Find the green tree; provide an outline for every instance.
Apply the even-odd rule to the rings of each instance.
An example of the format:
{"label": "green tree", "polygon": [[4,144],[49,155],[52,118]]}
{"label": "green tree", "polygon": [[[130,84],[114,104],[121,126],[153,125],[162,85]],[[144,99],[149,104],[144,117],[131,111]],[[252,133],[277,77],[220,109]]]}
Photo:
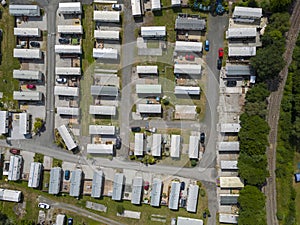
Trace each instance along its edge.
{"label": "green tree", "polygon": [[259,80],[264,81],[272,79],[278,76],[280,71],[282,70],[285,64],[285,63],[282,56],[282,52],[276,45],[272,45],[265,48],[259,49],[255,57],[251,58],[251,63],[256,70],[259,76]]}
{"label": "green tree", "polygon": [[240,206],[239,219],[238,221],[239,225],[267,225],[266,221],[265,202],[265,195],[259,190],[255,187],[254,186],[246,185],[240,192],[240,194],[238,200]]}
{"label": "green tree", "polygon": [[249,116],[253,116],[257,115],[264,119],[267,113],[267,106],[265,102],[250,102],[245,105],[245,111]]}
{"label": "green tree", "polygon": [[123,205],[119,204],[117,206],[117,213],[122,215],[124,213],[124,209],[125,210]]}
{"label": "green tree", "polygon": [[34,125],[33,132],[36,133],[42,128],[44,123],[42,119],[40,118],[36,118],[35,121]]}
{"label": "green tree", "polygon": [[266,85],[263,83],[259,83],[248,91],[246,97],[246,101],[249,102],[253,102],[251,103],[257,102],[261,102],[266,101],[266,99],[270,94],[270,93],[267,89]]}
{"label": "green tree", "polygon": [[273,12],[280,12],[285,11],[290,4],[291,4],[291,0],[270,0],[270,5]]}

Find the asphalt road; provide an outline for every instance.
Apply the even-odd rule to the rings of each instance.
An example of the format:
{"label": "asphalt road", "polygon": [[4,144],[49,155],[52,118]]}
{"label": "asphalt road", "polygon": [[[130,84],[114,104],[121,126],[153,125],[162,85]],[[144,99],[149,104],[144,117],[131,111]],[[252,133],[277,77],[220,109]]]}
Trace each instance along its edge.
{"label": "asphalt road", "polygon": [[[206,98],[207,100],[205,117],[204,122],[207,128],[206,137],[206,149],[202,159],[199,164],[199,167],[202,168],[214,167],[216,164],[216,143],[218,135],[216,128],[218,121],[218,114],[217,110],[219,97],[219,75],[220,71],[217,69],[218,49],[223,46],[224,38],[224,32],[228,25],[228,16],[227,14],[223,16],[217,16],[215,17],[210,15],[208,19],[209,23],[207,38],[210,43],[210,49],[206,56],[206,60],[208,72],[208,79],[206,91]],[[210,225],[216,225],[216,217],[214,216],[218,211],[218,206],[216,185],[212,185],[209,189],[208,198],[209,209],[211,214],[213,216],[209,218],[208,223]],[[215,169],[213,175],[216,179],[217,175],[217,172]]]}
{"label": "asphalt road", "polygon": [[132,66],[133,62],[134,64],[136,42],[134,33],[135,29],[135,23],[133,19],[131,9],[131,5],[130,1],[124,1],[124,14],[123,21],[124,19],[123,28],[123,40],[121,54],[122,54],[121,61],[122,67],[121,71],[122,75],[122,87],[120,107],[120,122],[121,120],[120,129],[120,134],[122,141],[122,147],[118,154],[119,157],[127,158],[128,154],[129,134],[129,124],[132,104],[131,97],[131,86]]}
{"label": "asphalt road", "polygon": [[48,204],[53,208],[63,209],[74,213],[78,215],[80,215],[84,217],[87,217],[96,221],[109,225],[121,225],[123,224],[118,222],[103,216],[98,215],[100,214],[93,213],[89,211],[79,207],[73,205],[55,201],[53,201],[43,196],[39,196],[38,198],[39,202],[47,203]]}

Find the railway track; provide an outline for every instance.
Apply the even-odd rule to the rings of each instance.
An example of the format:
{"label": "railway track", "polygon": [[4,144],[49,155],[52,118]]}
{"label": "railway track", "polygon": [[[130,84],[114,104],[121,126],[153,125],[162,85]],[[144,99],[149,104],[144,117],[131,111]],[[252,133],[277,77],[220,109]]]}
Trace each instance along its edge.
{"label": "railway track", "polygon": [[276,215],[277,209],[277,205],[276,198],[277,200],[276,187],[276,176],[275,172],[276,168],[276,150],[277,138],[278,124],[280,112],[281,101],[288,73],[288,68],[292,61],[292,56],[293,52],[299,32],[300,28],[300,1],[296,0],[290,21],[291,25],[287,35],[286,49],[283,57],[286,62],[285,66],[282,70],[279,75],[280,82],[277,91],[272,92],[270,96],[268,107],[268,116],[267,120],[270,127],[269,140],[270,145],[267,149],[268,167],[269,172],[270,176],[267,180],[267,184],[264,188],[264,192],[266,196],[266,200],[267,222],[268,225],[278,225],[278,221]]}

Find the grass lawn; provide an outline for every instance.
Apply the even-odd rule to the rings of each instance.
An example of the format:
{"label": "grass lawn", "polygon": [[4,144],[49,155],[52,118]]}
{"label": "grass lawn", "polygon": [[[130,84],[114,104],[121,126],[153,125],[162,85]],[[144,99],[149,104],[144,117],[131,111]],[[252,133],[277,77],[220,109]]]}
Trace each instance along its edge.
{"label": "grass lawn", "polygon": [[17,102],[13,100],[13,91],[18,90],[19,86],[18,80],[14,79],[12,75],[13,69],[19,69],[20,65],[19,60],[13,57],[13,50],[16,45],[16,39],[13,30],[15,23],[14,17],[9,15],[8,11],[8,7],[2,8],[1,13],[0,28],[3,32],[1,40],[1,50],[2,58],[0,68],[0,80],[1,78],[0,87],[0,91],[3,92],[3,97],[1,101],[4,103],[4,107],[8,109],[15,109],[18,107]]}
{"label": "grass lawn", "polygon": [[47,183],[49,187],[50,175],[50,171],[44,171],[43,176],[43,180],[42,187],[41,187],[43,191],[48,191],[49,188],[47,187],[46,189],[45,184]]}
{"label": "grass lawn", "polygon": [[80,85],[81,97],[80,105],[82,117],[81,115],[81,135],[86,136],[88,135],[88,126],[91,122],[91,117],[89,113],[89,105],[93,105],[93,99],[90,93],[90,87],[93,83],[93,77],[94,69],[92,65],[94,61],[92,51],[93,53],[94,42],[93,33],[95,25],[93,21],[93,5],[83,5],[84,14],[82,20],[82,24],[85,31],[82,42],[83,53],[82,62],[83,75],[81,81]]}
{"label": "grass lawn", "polygon": [[61,160],[54,158],[53,159],[52,167],[61,167],[62,165],[62,160]]}
{"label": "grass lawn", "polygon": [[153,40],[148,40],[147,43],[147,48],[159,48],[159,41]]}

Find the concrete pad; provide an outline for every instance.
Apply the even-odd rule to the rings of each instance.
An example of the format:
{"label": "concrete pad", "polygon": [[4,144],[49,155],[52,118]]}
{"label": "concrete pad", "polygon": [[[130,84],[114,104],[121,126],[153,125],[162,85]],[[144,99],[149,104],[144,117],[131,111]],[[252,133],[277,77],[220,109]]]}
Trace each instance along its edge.
{"label": "concrete pad", "polygon": [[53,158],[48,156],[44,156],[43,166],[45,170],[50,170],[52,167],[53,162]]}
{"label": "concrete pad", "polygon": [[23,173],[29,173],[30,171],[30,167],[32,162],[34,162],[34,157],[35,153],[30,152],[26,151],[22,151],[22,155],[24,163],[23,166]]}

